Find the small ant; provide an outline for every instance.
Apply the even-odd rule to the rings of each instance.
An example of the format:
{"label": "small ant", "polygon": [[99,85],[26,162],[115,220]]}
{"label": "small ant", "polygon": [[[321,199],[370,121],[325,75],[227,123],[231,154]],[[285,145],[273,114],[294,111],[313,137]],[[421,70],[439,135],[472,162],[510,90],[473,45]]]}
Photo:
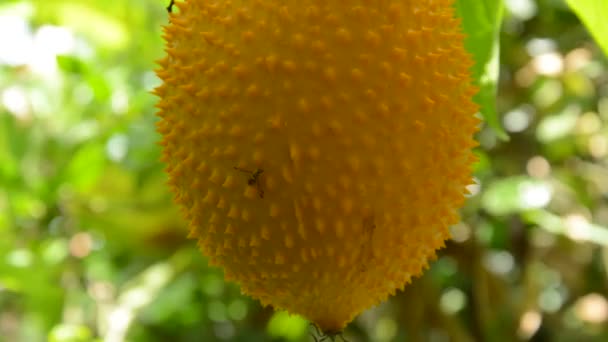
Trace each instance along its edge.
{"label": "small ant", "polygon": [[[311,322],[310,325],[311,326],[315,329],[316,334],[315,334],[311,332],[311,336],[314,338],[315,342],[323,342],[328,341],[335,342],[338,337],[344,342],[348,342],[349,341],[345,339],[343,335],[343,331],[330,331],[326,332],[319,329],[319,327],[315,324]],[[319,338],[316,337],[319,336]]]}
{"label": "small ant", "polygon": [[240,168],[235,166],[234,168],[242,172],[245,172],[251,175],[246,183],[250,186],[256,185],[258,192],[260,198],[263,198],[264,194],[264,192],[261,186],[260,179],[261,174],[265,171],[262,169],[256,169],[255,171],[251,171],[246,169]]}
{"label": "small ant", "polygon": [[172,13],[172,8],[175,3],[175,0],[171,0],[170,3],[167,8],[166,8],[169,13]]}

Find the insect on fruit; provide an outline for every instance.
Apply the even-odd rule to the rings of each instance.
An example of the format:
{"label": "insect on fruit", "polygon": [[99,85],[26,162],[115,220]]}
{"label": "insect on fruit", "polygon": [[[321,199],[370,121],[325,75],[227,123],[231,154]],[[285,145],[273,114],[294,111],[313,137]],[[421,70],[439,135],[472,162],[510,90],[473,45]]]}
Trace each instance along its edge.
{"label": "insect on fruit", "polygon": [[172,13],[172,8],[175,3],[175,0],[171,0],[170,3],[167,8],[166,8],[169,13]]}
{"label": "insect on fruit", "polygon": [[314,328],[315,332],[316,333],[311,333],[311,335],[315,341],[316,342],[323,342],[327,341],[336,342],[339,336],[342,341],[343,342],[347,342],[349,341],[345,339],[343,335],[343,331],[327,331],[327,332],[320,330],[318,326],[313,323],[309,324]]}
{"label": "insect on fruit", "polygon": [[234,168],[239,171],[244,172],[245,172],[251,175],[247,182],[247,184],[251,186],[256,185],[258,192],[260,198],[263,198],[264,194],[264,192],[261,186],[260,179],[261,174],[265,171],[262,169],[256,169],[255,171],[251,171],[246,169],[240,168],[235,166]]}

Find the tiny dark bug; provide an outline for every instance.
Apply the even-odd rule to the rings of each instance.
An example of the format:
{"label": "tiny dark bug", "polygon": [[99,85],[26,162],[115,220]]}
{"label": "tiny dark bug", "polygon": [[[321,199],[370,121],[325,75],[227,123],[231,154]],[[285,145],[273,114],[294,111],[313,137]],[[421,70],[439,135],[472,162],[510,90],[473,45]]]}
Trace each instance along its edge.
{"label": "tiny dark bug", "polygon": [[169,13],[172,13],[172,9],[174,4],[175,4],[175,0],[171,0],[170,3],[167,8],[166,8]]}
{"label": "tiny dark bug", "polygon": [[313,323],[309,324],[314,328],[315,332],[314,334],[311,331],[311,335],[315,341],[316,342],[327,342],[325,341],[337,342],[337,338],[339,337],[342,341],[343,342],[347,342],[349,341],[345,339],[343,335],[343,331],[328,331],[326,332],[321,330],[318,326]]}
{"label": "tiny dark bug", "polygon": [[235,166],[234,168],[239,171],[244,172],[250,174],[250,176],[248,180],[247,179],[247,184],[251,186],[255,185],[257,187],[258,193],[260,198],[263,198],[264,194],[260,181],[260,178],[261,174],[265,171],[262,169],[256,169],[255,171],[251,171],[246,169],[240,168]]}

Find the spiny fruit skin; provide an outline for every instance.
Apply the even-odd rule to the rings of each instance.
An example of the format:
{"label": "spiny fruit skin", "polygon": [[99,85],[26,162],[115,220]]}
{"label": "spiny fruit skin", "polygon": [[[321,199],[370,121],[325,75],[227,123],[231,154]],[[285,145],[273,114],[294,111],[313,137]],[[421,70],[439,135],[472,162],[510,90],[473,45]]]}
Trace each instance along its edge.
{"label": "spiny fruit skin", "polygon": [[472,62],[464,49],[459,21],[453,17],[453,0],[251,0],[188,0],[176,4],[180,12],[170,14],[170,24],[165,27],[166,55],[157,72],[164,83],[154,91],[160,97],[158,130],[162,135],[163,159],[168,165],[169,183],[190,225],[191,234],[212,264],[223,267],[226,278],[238,282],[244,292],[268,305],[305,316],[325,331],[339,331],[361,311],[382,301],[420,274],[449,236],[448,227],[458,221],[457,209],[462,205],[474,157],[470,149],[476,145],[473,136],[478,124],[469,73]]}

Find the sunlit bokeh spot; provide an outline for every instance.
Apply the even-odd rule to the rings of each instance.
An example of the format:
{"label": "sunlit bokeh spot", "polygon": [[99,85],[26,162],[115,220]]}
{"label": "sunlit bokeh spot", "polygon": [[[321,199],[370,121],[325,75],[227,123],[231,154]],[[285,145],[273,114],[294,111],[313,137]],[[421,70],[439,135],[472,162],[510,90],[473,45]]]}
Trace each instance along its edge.
{"label": "sunlit bokeh spot", "polygon": [[492,251],[487,253],[484,257],[483,262],[486,268],[493,273],[500,275],[505,275],[513,270],[515,264],[513,256],[509,252],[505,251]]}
{"label": "sunlit bokeh spot", "polygon": [[217,297],[223,292],[224,288],[224,283],[222,279],[219,275],[215,274],[209,274],[204,277],[202,282],[203,290],[206,294],[212,297]]}
{"label": "sunlit bokeh spot", "polygon": [[227,320],[227,318],[226,307],[224,303],[219,300],[212,300],[208,305],[208,317],[213,321],[223,321]]}
{"label": "sunlit bokeh spot", "polygon": [[563,56],[557,53],[553,52],[544,53],[534,57],[532,64],[534,71],[538,74],[548,76],[556,76],[562,73],[564,68],[564,63]]}
{"label": "sunlit bokeh spot", "polygon": [[65,239],[61,238],[57,238],[59,239],[52,240],[47,244],[44,250],[42,255],[45,262],[49,264],[56,264],[64,260],[64,259],[68,254],[68,244]]}
{"label": "sunlit bokeh spot", "polygon": [[29,62],[33,70],[44,75],[48,75],[57,71],[56,56],[72,53],[75,49],[76,43],[73,33],[68,28],[48,25],[44,25],[37,30],[33,37],[34,47],[32,58]]}
{"label": "sunlit bokeh spot", "polygon": [[591,134],[596,132],[600,130],[602,126],[602,123],[597,113],[591,112],[586,112],[580,116],[577,125],[577,130],[579,134]]}
{"label": "sunlit bokeh spot", "polygon": [[608,302],[604,296],[600,294],[596,293],[591,293],[580,298],[576,301],[575,306],[575,312],[578,318],[586,322],[598,324],[608,321]]}
{"label": "sunlit bokeh spot", "polygon": [[559,112],[544,118],[537,127],[536,134],[539,140],[543,142],[550,142],[564,137],[572,133],[577,124],[581,109],[578,105],[569,105]]}
{"label": "sunlit bokeh spot", "polygon": [[505,4],[509,11],[520,20],[527,20],[532,18],[535,16],[538,9],[536,3],[530,0],[506,0]]}
{"label": "sunlit bokeh spot", "polygon": [[5,260],[7,264],[20,268],[24,268],[30,266],[33,261],[33,255],[29,250],[25,249],[13,249],[7,256]]}
{"label": "sunlit bokeh spot", "polygon": [[541,178],[545,178],[550,175],[551,170],[551,166],[547,160],[547,159],[541,156],[534,156],[528,160],[526,165],[526,169],[528,173],[531,177],[538,178],[543,179]]}
{"label": "sunlit bokeh spot", "polygon": [[382,317],[377,321],[376,326],[374,330],[374,341],[378,341],[380,342],[384,341],[388,342],[389,341],[393,341],[398,331],[397,322],[392,318],[386,317]]}
{"label": "sunlit bokeh spot", "polygon": [[541,314],[537,311],[533,310],[525,311],[521,317],[519,322],[518,333],[519,337],[523,339],[528,339],[536,333],[540,327],[542,323],[542,318]]}
{"label": "sunlit bokeh spot", "polygon": [[87,293],[96,301],[105,302],[110,300],[114,297],[116,289],[112,283],[105,281],[96,281],[89,284]]}
{"label": "sunlit bokeh spot", "polygon": [[580,214],[571,214],[565,217],[565,222],[567,235],[574,240],[580,241],[584,241],[590,238],[590,228],[588,220],[584,216]]}
{"label": "sunlit bokeh spot", "polygon": [[586,66],[592,59],[592,53],[586,48],[577,48],[570,51],[565,57],[565,64],[566,70],[571,71],[576,71]]}
{"label": "sunlit bokeh spot", "polygon": [[0,32],[10,32],[10,34],[4,34],[0,35],[0,64],[5,64],[13,66],[27,64],[30,59],[33,48],[31,33],[27,20],[23,17],[16,15],[4,14],[0,16]]}
{"label": "sunlit bokeh spot", "polygon": [[2,103],[9,111],[12,114],[16,117],[23,120],[29,118],[31,110],[28,98],[26,93],[24,89],[18,86],[14,86],[6,89],[1,93],[2,97]]}
{"label": "sunlit bokeh spot", "polygon": [[69,248],[71,255],[72,255],[78,258],[83,258],[89,255],[91,251],[93,245],[93,241],[91,235],[85,232],[81,232],[74,235],[71,239],[69,243]]}
{"label": "sunlit bokeh spot", "polygon": [[129,99],[128,94],[125,90],[118,89],[112,93],[111,100],[111,105],[112,109],[115,114],[123,114],[128,110],[129,106]]}
{"label": "sunlit bokeh spot", "polygon": [[129,141],[127,136],[123,134],[114,134],[108,141],[106,147],[107,154],[110,159],[116,162],[119,162],[123,160],[127,154]]}
{"label": "sunlit bokeh spot", "polygon": [[471,228],[467,225],[464,223],[460,223],[450,227],[450,231],[452,236],[452,240],[458,243],[462,243],[467,241],[471,236]]}
{"label": "sunlit bokeh spot", "polygon": [[244,300],[240,299],[236,299],[230,303],[227,309],[229,314],[230,318],[236,320],[240,320],[244,319],[247,315],[248,310],[247,309],[247,305]]}
{"label": "sunlit bokeh spot", "polygon": [[555,40],[550,38],[532,38],[525,44],[526,51],[530,56],[535,57],[550,53],[554,53],[557,47]]}
{"label": "sunlit bokeh spot", "polygon": [[565,299],[562,293],[558,287],[551,286],[542,291],[538,299],[538,304],[540,308],[544,311],[549,313],[553,313],[560,309],[563,304]]}
{"label": "sunlit bokeh spot", "polygon": [[551,106],[555,104],[563,95],[563,86],[561,82],[557,80],[552,79],[548,79],[543,82],[536,90],[533,96],[533,100],[535,105],[541,108],[546,108]]}
{"label": "sunlit bokeh spot", "polygon": [[592,136],[589,140],[588,145],[589,153],[595,158],[599,159],[605,157],[608,153],[608,138],[604,133],[600,133]]}
{"label": "sunlit bokeh spot", "polygon": [[514,133],[524,131],[529,125],[531,120],[531,116],[529,112],[521,108],[518,108],[508,112],[504,115],[503,120],[504,126],[507,131]]}
{"label": "sunlit bokeh spot", "polygon": [[466,296],[463,291],[457,288],[449,288],[444,291],[441,296],[440,303],[440,307],[443,312],[450,315],[454,314],[462,310],[466,305],[467,300]]}
{"label": "sunlit bokeh spot", "polygon": [[546,183],[526,183],[522,184],[519,190],[521,195],[522,202],[526,207],[535,208],[543,207],[547,205],[551,200],[553,191],[550,185]]}

